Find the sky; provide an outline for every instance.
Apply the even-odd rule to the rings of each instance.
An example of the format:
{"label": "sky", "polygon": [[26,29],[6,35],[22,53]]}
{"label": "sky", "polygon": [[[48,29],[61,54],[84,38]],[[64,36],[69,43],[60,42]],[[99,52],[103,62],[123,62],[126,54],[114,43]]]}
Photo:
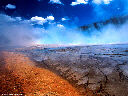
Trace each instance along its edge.
{"label": "sky", "polygon": [[128,27],[128,23],[124,24],[117,28],[117,27],[113,25],[103,26],[103,28],[99,31],[92,28],[91,30],[91,35],[88,34],[90,31],[82,32],[75,29],[81,26],[92,24],[96,22],[99,22],[108,20],[111,18],[113,18],[128,15],[128,0],[0,0],[0,45],[6,46],[9,45],[15,46],[18,45],[41,44],[100,44],[117,43],[121,43],[128,42],[128,37],[127,39],[128,32],[126,31]]}
{"label": "sky", "polygon": [[[47,18],[47,16],[53,16],[55,21],[56,22],[60,22],[65,23],[62,21],[64,21],[68,20],[74,24],[81,26],[84,25],[89,24],[100,21],[103,21],[110,18],[118,16],[127,14],[128,13],[127,9],[127,0],[0,0],[0,12],[4,13],[10,16],[19,17],[23,18],[24,19],[31,19],[31,18],[36,16],[38,17]],[[65,20],[62,20],[62,18],[65,19]]]}

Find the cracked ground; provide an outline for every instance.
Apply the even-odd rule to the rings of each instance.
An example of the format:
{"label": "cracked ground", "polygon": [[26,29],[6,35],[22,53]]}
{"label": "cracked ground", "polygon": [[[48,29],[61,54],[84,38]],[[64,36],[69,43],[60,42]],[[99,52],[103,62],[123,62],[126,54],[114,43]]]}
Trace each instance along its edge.
{"label": "cracked ground", "polygon": [[83,96],[127,96],[128,92],[128,45],[126,44],[118,45],[95,45],[83,46],[55,47],[36,46],[21,48],[17,48],[9,51],[12,51],[10,52],[2,52],[1,55],[1,68],[0,66],[1,72],[1,88],[3,88],[1,92],[8,93],[10,92],[15,93],[21,93],[27,96]]}
{"label": "cracked ground", "polygon": [[[40,46],[30,47],[23,49],[17,49],[18,52],[21,52],[26,54],[35,61],[38,62],[36,66],[43,68],[44,66],[65,79],[66,80],[71,84],[75,86],[79,91],[80,93],[88,95],[87,94],[87,90],[91,90],[92,94],[94,95],[105,96],[127,96],[128,92],[128,45],[126,44],[115,44],[111,45],[98,45],[80,46],[60,47],[44,47]],[[87,96],[92,96],[91,94]]]}

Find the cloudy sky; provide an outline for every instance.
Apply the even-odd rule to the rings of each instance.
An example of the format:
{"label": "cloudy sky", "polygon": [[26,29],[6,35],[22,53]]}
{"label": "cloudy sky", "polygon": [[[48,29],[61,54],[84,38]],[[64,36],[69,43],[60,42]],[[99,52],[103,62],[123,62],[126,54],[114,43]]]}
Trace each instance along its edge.
{"label": "cloudy sky", "polygon": [[[121,15],[124,15],[128,13],[127,8],[128,3],[127,0],[0,0],[0,12],[3,13],[4,13],[10,16],[19,17],[30,20],[31,18],[34,22],[35,19],[37,19],[38,23],[45,23],[49,20],[48,19],[54,20],[56,22],[60,22],[64,23],[68,20],[74,24],[76,24],[80,26],[83,25],[88,24],[99,21],[104,20]],[[49,16],[54,16],[52,17],[47,17]],[[46,21],[45,19],[46,17]],[[40,20],[41,18],[41,22]]]}
{"label": "cloudy sky", "polygon": [[73,27],[78,27],[90,24],[97,22],[104,21],[111,18],[121,16],[128,15],[128,0],[0,0],[0,46],[10,45],[14,46],[19,45],[27,45],[35,43],[44,44],[90,44],[117,43],[122,42],[120,43],[128,42],[127,35],[128,34],[126,30],[128,25],[127,23],[118,28],[112,25],[110,26],[103,27],[100,31],[94,30],[90,31],[95,34],[90,35],[86,32],[82,32],[77,30]]}

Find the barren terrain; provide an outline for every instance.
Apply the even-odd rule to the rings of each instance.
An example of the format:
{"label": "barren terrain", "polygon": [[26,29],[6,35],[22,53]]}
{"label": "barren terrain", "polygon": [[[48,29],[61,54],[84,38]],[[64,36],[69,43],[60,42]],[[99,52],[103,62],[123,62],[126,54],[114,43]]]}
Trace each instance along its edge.
{"label": "barren terrain", "polygon": [[79,92],[70,84],[65,80],[60,77],[52,72],[48,70],[43,68],[39,68],[34,65],[36,64],[29,59],[29,58],[22,54],[11,52],[1,52],[0,55],[0,95],[4,95],[8,96],[12,94],[15,96],[17,93],[18,95],[18,96],[22,95],[31,96],[79,96]]}
{"label": "barren terrain", "polygon": [[42,46],[28,47],[24,49],[17,49],[18,52],[21,52],[26,54],[35,61],[41,64],[35,66],[43,67],[44,65],[53,70],[53,72],[57,73],[62,77],[67,80],[78,89],[79,89],[79,92],[85,92],[85,94],[87,89],[92,90],[93,94],[103,96],[127,96],[128,92],[128,45],[126,44],[110,44],[106,45],[93,45],[79,46],[59,47],[50,47],[50,48]]}
{"label": "barren terrain", "polygon": [[8,49],[4,52],[2,51],[0,57],[1,64],[0,69],[0,83],[1,89],[0,93],[3,94],[15,93],[20,94],[20,93],[27,96],[34,96],[32,95],[39,96],[127,96],[128,92],[128,45],[126,44],[113,44],[111,45],[99,45],[77,46],[68,46],[70,47],[62,46],[40,46],[35,46],[20,48],[12,48]]}

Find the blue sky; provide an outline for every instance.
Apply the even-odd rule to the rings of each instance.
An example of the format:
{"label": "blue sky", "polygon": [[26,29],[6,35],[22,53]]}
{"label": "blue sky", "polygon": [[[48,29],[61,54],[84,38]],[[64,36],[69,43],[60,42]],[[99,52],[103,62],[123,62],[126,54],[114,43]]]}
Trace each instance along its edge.
{"label": "blue sky", "polygon": [[[94,22],[103,21],[110,18],[118,16],[125,15],[128,13],[127,9],[128,1],[126,0],[0,0],[0,11],[10,16],[19,17],[26,19],[31,19],[31,18],[36,16],[44,18],[47,18],[47,16],[53,16],[55,22],[70,23],[77,24],[75,25],[81,26],[86,24],[90,24]],[[66,18],[65,22],[62,22],[62,18]],[[67,20],[69,21],[66,21]]]}
{"label": "blue sky", "polygon": [[128,0],[0,0],[0,45],[21,45],[42,44],[106,44],[119,43],[123,43],[128,42],[127,33],[128,35],[127,29],[128,31],[128,23],[126,23],[117,28],[116,26],[111,24],[107,26],[101,26],[103,27],[99,31],[93,28],[90,30],[86,30],[85,32],[78,30],[77,31],[78,27],[94,23],[94,22],[98,22],[107,20],[111,18],[117,17],[119,16],[128,15]]}

